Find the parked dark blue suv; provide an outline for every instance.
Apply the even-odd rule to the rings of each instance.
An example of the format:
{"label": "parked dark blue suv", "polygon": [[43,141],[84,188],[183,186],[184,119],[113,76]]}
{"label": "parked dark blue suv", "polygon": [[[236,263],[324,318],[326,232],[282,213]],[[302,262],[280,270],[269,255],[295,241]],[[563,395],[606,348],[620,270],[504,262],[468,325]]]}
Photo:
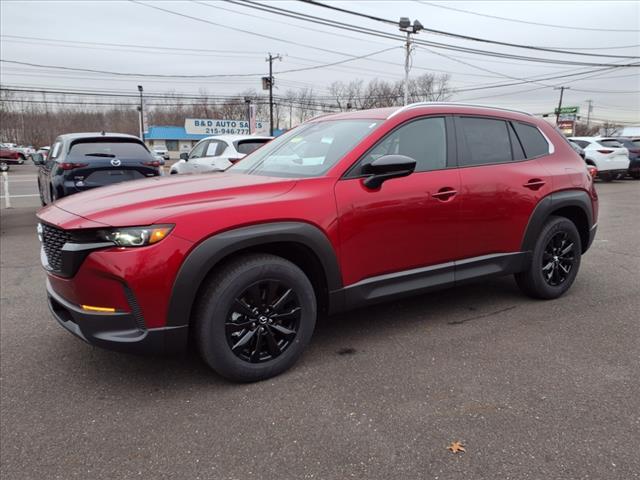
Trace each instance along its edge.
{"label": "parked dark blue suv", "polygon": [[61,135],[55,141],[46,160],[37,154],[33,156],[34,163],[39,166],[38,179],[38,187],[42,205],[50,204],[57,199],[92,188],[119,183],[125,181],[160,175],[160,162],[149,151],[140,139],[131,135],[101,132],[103,133],[77,133]]}

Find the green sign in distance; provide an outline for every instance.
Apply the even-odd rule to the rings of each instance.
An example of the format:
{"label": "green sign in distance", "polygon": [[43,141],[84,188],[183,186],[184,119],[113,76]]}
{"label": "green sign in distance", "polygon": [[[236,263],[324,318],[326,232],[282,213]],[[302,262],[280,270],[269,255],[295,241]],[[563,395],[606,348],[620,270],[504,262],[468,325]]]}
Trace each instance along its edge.
{"label": "green sign in distance", "polygon": [[572,106],[570,107],[563,107],[559,109],[557,107],[554,112],[556,114],[576,114],[580,111],[578,106]]}

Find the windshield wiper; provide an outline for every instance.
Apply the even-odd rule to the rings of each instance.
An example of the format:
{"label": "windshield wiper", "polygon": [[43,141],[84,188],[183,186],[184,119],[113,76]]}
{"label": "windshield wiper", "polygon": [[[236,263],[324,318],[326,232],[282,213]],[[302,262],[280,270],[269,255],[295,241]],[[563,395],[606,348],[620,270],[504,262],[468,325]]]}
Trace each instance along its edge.
{"label": "windshield wiper", "polygon": [[116,156],[112,154],[104,153],[88,153],[84,155],[87,156],[93,156],[111,158],[115,158]]}

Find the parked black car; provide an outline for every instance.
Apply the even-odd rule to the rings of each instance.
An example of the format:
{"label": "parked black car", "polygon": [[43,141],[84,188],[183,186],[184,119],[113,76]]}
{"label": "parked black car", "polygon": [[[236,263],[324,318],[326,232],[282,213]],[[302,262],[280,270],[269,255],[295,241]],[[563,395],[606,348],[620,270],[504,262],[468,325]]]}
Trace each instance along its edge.
{"label": "parked black car", "polygon": [[629,158],[630,162],[629,164],[628,173],[632,178],[636,179],[640,179],[640,137],[616,137],[616,140],[629,150]]}
{"label": "parked black car", "polygon": [[160,162],[149,151],[140,139],[131,135],[101,132],[103,133],[78,133],[61,135],[53,143],[46,161],[39,153],[32,156],[34,163],[39,166],[38,179],[38,186],[42,204],[46,205],[60,198],[92,188],[119,183],[125,181],[160,175]]}

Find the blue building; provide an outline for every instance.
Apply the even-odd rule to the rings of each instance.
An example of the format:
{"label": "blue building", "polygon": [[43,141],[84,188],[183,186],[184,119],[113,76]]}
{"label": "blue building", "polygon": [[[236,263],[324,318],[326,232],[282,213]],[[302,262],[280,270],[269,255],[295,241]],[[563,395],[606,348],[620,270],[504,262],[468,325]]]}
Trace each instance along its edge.
{"label": "blue building", "polygon": [[149,149],[167,150],[171,158],[178,158],[180,153],[184,152],[188,153],[197,142],[209,135],[188,134],[183,126],[150,126],[145,134],[145,143]]}

